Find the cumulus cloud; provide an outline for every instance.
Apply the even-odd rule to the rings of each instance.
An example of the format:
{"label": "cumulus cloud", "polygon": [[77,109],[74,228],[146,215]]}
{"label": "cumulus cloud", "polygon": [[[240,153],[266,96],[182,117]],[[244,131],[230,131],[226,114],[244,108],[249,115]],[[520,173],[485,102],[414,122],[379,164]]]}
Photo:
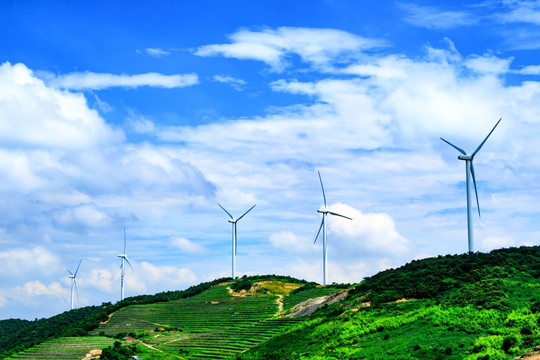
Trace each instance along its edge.
{"label": "cumulus cloud", "polygon": [[199,244],[193,242],[186,238],[182,237],[171,237],[169,240],[169,246],[178,249],[182,252],[190,254],[204,254],[208,250]]}
{"label": "cumulus cloud", "polygon": [[57,282],[53,282],[47,286],[39,281],[32,281],[26,283],[21,287],[15,289],[16,294],[18,292],[30,297],[34,297],[46,295],[61,298],[66,298],[69,294],[69,290],[64,288]]}
{"label": "cumulus cloud", "polygon": [[333,60],[339,57],[340,61],[344,61],[350,57],[356,55],[361,51],[385,45],[384,41],[360,37],[340,30],[332,29],[317,29],[282,27],[275,29],[265,29],[260,31],[240,30],[230,36],[231,44],[217,44],[202,46],[195,51],[196,56],[211,56],[220,55],[232,58],[258,60],[266,63],[276,71],[283,71],[289,64],[287,57],[293,54],[298,55],[304,61],[318,68],[324,68]]}
{"label": "cumulus cloud", "polygon": [[175,88],[191,86],[199,82],[197,74],[185,74],[165,75],[157,73],[151,73],[131,75],[120,75],[103,73],[83,72],[79,73],[62,74],[52,78],[47,79],[49,84],[54,87],[59,88],[75,90],[100,90],[112,87],[120,87],[135,88],[145,86],[168,88]]}
{"label": "cumulus cloud", "polygon": [[328,207],[331,211],[351,217],[353,220],[351,221],[337,217],[329,217],[329,230],[341,240],[335,242],[333,246],[346,250],[346,254],[352,251],[351,255],[355,256],[367,254],[385,254],[402,255],[410,252],[410,242],[400,235],[396,228],[394,220],[388,214],[382,213],[369,213],[365,214],[358,210],[345,204],[337,203]]}
{"label": "cumulus cloud", "polygon": [[32,247],[19,248],[15,248],[0,252],[0,261],[2,265],[0,268],[0,277],[4,278],[5,280],[15,278],[19,279],[24,277],[37,271],[42,273],[43,275],[53,273],[58,270],[60,264],[60,260],[57,255],[42,247],[38,246],[30,246]]}
{"label": "cumulus cloud", "polygon": [[[4,148],[17,148],[78,149],[123,141],[124,137],[122,133],[107,126],[97,112],[88,108],[87,102],[84,95],[64,92],[47,87],[43,82],[34,76],[32,71],[22,64],[12,65],[6,62],[0,66],[0,139]],[[20,157],[29,157],[25,153]],[[30,162],[28,158],[23,161]]]}
{"label": "cumulus cloud", "polygon": [[66,207],[61,210],[54,213],[53,218],[56,224],[62,227],[75,230],[80,229],[94,228],[109,227],[114,223],[115,219],[104,211],[99,209],[95,204],[81,204],[76,206]]}

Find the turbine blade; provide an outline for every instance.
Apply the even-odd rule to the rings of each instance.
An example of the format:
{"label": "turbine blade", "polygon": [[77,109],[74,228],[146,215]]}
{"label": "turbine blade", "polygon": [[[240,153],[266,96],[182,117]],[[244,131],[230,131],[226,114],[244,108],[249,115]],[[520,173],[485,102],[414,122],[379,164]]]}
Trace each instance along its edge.
{"label": "turbine blade", "polygon": [[235,249],[235,255],[237,255],[237,251],[238,245],[237,247],[237,242],[238,236],[237,238],[237,233],[236,222],[235,224],[234,229],[235,241],[235,245],[234,243]]}
{"label": "turbine blade", "polygon": [[478,147],[472,154],[471,157],[474,157],[476,153],[480,152],[479,151],[487,140],[492,133],[498,125],[502,119],[503,118],[500,118],[493,128],[482,142]]}
{"label": "turbine blade", "polygon": [[124,228],[124,252],[122,253],[126,254],[126,241],[127,243],[126,238],[125,225]]}
{"label": "turbine blade", "polygon": [[75,277],[77,274],[82,261],[82,258],[79,262],[79,263],[75,272],[74,275]]}
{"label": "turbine blade", "polygon": [[465,151],[451,143],[443,138],[440,138],[440,139],[454,148],[464,155],[468,155],[467,154]]}
{"label": "turbine blade", "polygon": [[481,217],[478,195],[476,182],[475,178],[475,174],[474,169],[473,162],[472,160],[470,166],[472,178],[474,186],[476,198],[477,206],[479,217]]}
{"label": "turbine blade", "polygon": [[322,190],[324,202],[325,209],[327,205],[326,198],[324,188],[322,180],[320,173],[320,171],[318,171],[318,175],[319,177]]}
{"label": "turbine blade", "polygon": [[73,273],[68,269],[66,269],[69,274],[73,276]]}
{"label": "turbine blade", "polygon": [[333,212],[329,212],[331,211],[327,212],[332,215],[342,217],[350,220],[354,220],[351,218],[346,216]]}
{"label": "turbine blade", "polygon": [[134,271],[132,266],[128,258],[127,257],[126,255],[125,259],[128,264],[130,267],[132,271]]}
{"label": "turbine blade", "polygon": [[231,219],[234,219],[234,217],[222,206],[218,203],[218,207],[219,206],[229,215]]}
{"label": "turbine blade", "polygon": [[319,228],[318,232],[315,238],[314,243],[315,244],[317,240],[322,228],[324,224],[324,214],[323,216],[320,227]]}
{"label": "turbine blade", "polygon": [[254,205],[242,215],[237,219],[237,221],[241,219],[242,218],[256,206],[256,204]]}

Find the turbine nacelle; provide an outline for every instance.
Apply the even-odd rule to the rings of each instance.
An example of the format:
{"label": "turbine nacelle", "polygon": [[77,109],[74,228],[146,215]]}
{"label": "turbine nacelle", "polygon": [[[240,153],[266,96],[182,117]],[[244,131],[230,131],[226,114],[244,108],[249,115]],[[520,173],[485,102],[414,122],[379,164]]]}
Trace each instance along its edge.
{"label": "turbine nacelle", "polygon": [[459,155],[458,158],[460,160],[468,161],[469,160],[471,161],[475,158],[471,155]]}

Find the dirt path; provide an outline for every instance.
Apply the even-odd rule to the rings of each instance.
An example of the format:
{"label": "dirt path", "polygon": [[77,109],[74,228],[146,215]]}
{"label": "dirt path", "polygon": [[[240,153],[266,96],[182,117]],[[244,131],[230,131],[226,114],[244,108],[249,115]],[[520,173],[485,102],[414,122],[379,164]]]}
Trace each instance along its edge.
{"label": "dirt path", "polygon": [[279,316],[283,311],[284,307],[284,303],[283,302],[284,296],[278,294],[277,296],[278,298],[276,300],[276,304],[278,304],[278,311],[275,315],[275,316]]}
{"label": "dirt path", "polygon": [[186,359],[180,356],[165,352],[150,345],[143,342],[141,342],[139,343],[155,351],[163,353],[168,355],[179,359],[186,360]]}

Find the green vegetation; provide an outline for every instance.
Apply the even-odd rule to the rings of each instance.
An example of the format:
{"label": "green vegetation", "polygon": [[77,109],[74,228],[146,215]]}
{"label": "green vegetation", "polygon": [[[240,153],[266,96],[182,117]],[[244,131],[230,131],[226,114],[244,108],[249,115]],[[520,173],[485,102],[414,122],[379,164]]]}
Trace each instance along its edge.
{"label": "green vegetation", "polygon": [[135,344],[127,346],[122,346],[121,342],[115,341],[113,345],[103,349],[102,353],[100,356],[100,360],[125,360],[130,358],[137,353],[137,348]]}
{"label": "green vegetation", "polygon": [[237,359],[249,360],[260,359],[469,359],[511,359],[522,354],[540,344],[540,247],[523,247],[518,249],[503,249],[484,254],[448,256],[415,261],[398,269],[388,270],[367,279],[350,291],[345,301],[326,306],[312,315],[308,320],[298,323],[282,334],[242,354],[237,354]]}
{"label": "green vegetation", "polygon": [[[119,303],[79,309],[38,321],[8,320],[0,321],[0,351],[11,359],[80,359],[89,348],[108,348],[104,354],[108,359],[129,358],[132,353],[145,359],[220,359],[233,358],[245,360],[268,359],[512,359],[540,345],[540,246],[496,250],[488,254],[444,256],[412,262],[401,267],[379,273],[356,285],[340,285],[324,286],[276,275],[221,279],[198,285],[182,292],[171,292],[131,298]],[[324,305],[308,317],[299,319],[285,317],[294,314],[297,305],[307,300],[339,293],[341,301]],[[113,342],[129,335],[138,339],[136,346]],[[82,337],[64,337],[68,334]]]}
{"label": "green vegetation", "polygon": [[[227,285],[215,286],[201,294],[185,299],[148,305],[133,305],[122,309],[115,313],[106,324],[101,325],[95,332],[114,336],[118,332],[135,332],[138,338],[159,351],[191,358],[226,358],[266,340],[279,333],[287,326],[297,321],[293,319],[272,319],[278,310],[277,295],[255,292],[242,296],[233,296],[229,291]],[[181,331],[173,330],[156,332],[155,328],[162,329],[181,329]]]}
{"label": "green vegetation", "polygon": [[79,360],[92,350],[104,348],[113,344],[114,340],[109,338],[92,336],[94,337],[64,337],[48,341],[30,348],[11,357],[7,358],[8,360],[27,359],[58,359]]}

